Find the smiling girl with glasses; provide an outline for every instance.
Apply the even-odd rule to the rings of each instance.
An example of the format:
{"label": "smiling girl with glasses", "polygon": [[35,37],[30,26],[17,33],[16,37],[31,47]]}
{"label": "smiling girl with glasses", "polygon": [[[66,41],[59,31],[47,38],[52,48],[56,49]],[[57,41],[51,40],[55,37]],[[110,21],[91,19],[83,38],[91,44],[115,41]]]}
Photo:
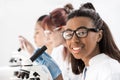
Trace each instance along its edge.
{"label": "smiling girl with glasses", "polygon": [[82,5],[79,10],[76,10],[69,14],[67,20],[66,26],[64,32],[63,30],[62,35],[66,42],[67,47],[71,54],[71,58],[72,70],[75,74],[79,74],[82,73],[82,79],[80,80],[120,80],[120,51],[116,45],[114,41],[110,31],[107,25],[101,18],[91,3],[86,3]]}

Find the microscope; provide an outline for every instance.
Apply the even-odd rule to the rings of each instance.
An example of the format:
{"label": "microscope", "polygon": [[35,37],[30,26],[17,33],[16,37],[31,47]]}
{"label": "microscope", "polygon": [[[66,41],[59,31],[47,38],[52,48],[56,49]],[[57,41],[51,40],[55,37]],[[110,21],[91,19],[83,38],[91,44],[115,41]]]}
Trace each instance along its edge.
{"label": "microscope", "polygon": [[[42,47],[36,51],[33,55],[33,57],[32,55],[29,59],[23,60],[21,57],[15,56],[10,59],[10,63],[14,65],[9,65],[13,68],[17,68],[17,69],[13,71],[13,76],[9,79],[14,80],[53,80],[51,75],[48,69],[45,65],[37,64],[32,63],[40,56],[42,55],[42,54],[47,48],[48,47],[44,46]],[[20,50],[21,49],[17,50],[20,51]]]}

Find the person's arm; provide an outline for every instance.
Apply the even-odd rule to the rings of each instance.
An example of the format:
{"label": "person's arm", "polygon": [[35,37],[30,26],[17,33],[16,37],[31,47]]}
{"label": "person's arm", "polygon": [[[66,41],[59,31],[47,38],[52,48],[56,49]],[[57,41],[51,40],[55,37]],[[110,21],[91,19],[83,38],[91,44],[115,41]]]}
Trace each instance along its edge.
{"label": "person's arm", "polygon": [[56,63],[51,56],[49,56],[45,51],[43,54],[36,59],[36,63],[37,62],[40,64],[47,66],[47,67],[51,74],[53,79],[56,80],[63,80],[62,73],[59,67]]}
{"label": "person's arm", "polygon": [[[47,67],[49,70],[54,80],[62,80],[62,75],[61,71],[56,63],[51,57],[52,56],[49,56],[45,51],[43,54],[36,59],[36,63],[37,62],[40,64],[47,66]],[[21,47],[22,49],[26,49],[30,55],[34,55],[32,54],[35,53],[35,49],[31,43],[26,39],[22,36],[19,36],[21,44]]]}

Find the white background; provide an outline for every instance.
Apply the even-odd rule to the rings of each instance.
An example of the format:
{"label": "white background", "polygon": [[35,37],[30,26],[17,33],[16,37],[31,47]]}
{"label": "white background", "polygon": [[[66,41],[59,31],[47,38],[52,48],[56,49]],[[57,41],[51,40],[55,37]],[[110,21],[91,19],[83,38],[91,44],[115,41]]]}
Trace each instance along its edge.
{"label": "white background", "polygon": [[43,15],[44,14],[49,14],[49,12],[58,7],[62,7],[67,3],[72,3],[75,8],[75,9],[79,8],[80,4],[83,2],[92,2],[94,5],[97,11],[105,22],[109,25],[110,29],[112,32],[115,40],[119,48],[120,48],[120,0],[98,0],[100,1],[94,0],[0,0],[0,67],[7,66],[8,64],[9,59],[13,51],[17,51],[17,50],[19,46],[18,36],[21,35],[22,35],[28,39],[34,44],[33,36],[35,23],[39,16]]}

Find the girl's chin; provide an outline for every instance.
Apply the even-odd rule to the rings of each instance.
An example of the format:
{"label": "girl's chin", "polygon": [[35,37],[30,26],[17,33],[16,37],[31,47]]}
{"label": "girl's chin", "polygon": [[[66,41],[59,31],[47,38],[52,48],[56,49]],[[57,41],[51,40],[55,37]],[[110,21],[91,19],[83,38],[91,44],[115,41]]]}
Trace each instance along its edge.
{"label": "girl's chin", "polygon": [[81,59],[79,56],[75,55],[73,55],[75,59]]}

